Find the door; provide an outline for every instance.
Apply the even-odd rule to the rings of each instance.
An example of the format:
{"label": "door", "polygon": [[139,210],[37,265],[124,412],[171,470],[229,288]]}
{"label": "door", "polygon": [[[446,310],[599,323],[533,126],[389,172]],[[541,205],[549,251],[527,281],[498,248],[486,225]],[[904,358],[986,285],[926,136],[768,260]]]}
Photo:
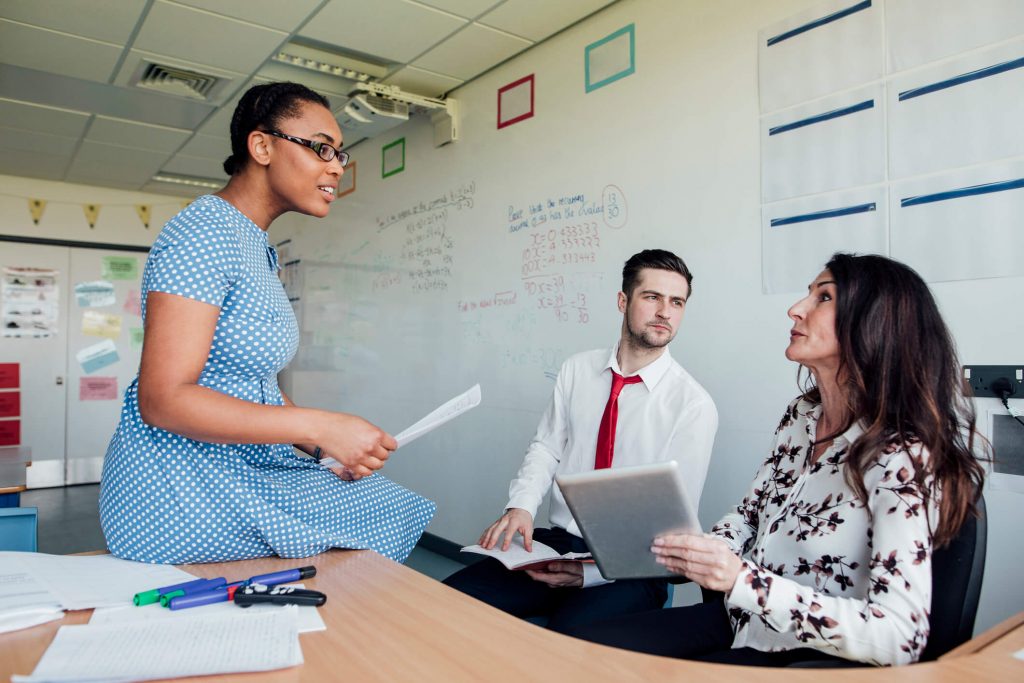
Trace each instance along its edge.
{"label": "door", "polygon": [[[19,365],[20,387],[20,417],[20,435],[21,445],[31,448],[32,463],[26,474],[26,485],[30,488],[63,485],[65,475],[65,445],[67,382],[67,354],[68,286],[70,251],[68,247],[0,242],[0,269],[10,267],[20,268],[29,267],[51,269],[57,272],[57,313],[56,334],[45,338],[14,337],[0,336],[0,363],[15,363]],[[8,304],[0,300],[0,306]]]}

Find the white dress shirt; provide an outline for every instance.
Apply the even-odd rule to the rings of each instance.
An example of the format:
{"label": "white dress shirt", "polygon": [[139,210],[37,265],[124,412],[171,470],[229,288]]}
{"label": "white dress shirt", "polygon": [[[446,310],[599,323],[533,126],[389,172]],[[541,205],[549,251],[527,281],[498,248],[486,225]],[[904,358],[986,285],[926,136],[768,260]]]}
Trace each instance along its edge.
{"label": "white dress shirt", "polygon": [[[666,347],[662,356],[637,372],[643,381],[624,387],[618,399],[618,414],[612,468],[676,460],[679,464],[688,493],[696,509],[703,488],[718,422],[717,410],[709,394],[674,360]],[[506,508],[522,508],[534,517],[556,474],[594,470],[598,434],[611,386],[611,370],[622,374],[617,362],[617,346],[611,350],[596,350],[576,354],[565,361],[558,376],[551,401],[541,420],[518,474],[510,486],[510,496]],[[582,535],[557,485],[551,494],[550,523],[577,536]]]}

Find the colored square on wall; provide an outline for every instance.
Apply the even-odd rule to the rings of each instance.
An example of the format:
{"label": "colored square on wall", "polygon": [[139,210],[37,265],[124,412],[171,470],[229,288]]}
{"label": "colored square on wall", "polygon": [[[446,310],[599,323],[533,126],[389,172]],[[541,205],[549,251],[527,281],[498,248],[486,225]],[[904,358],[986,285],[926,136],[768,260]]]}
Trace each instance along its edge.
{"label": "colored square on wall", "polygon": [[0,420],[0,446],[11,446],[20,445],[21,441],[20,428],[20,420]]}
{"label": "colored square on wall", "polygon": [[535,94],[535,75],[533,74],[508,84],[498,90],[498,99],[497,128],[500,129],[511,125],[534,116]]}
{"label": "colored square on wall", "polygon": [[0,393],[0,418],[13,417],[18,417],[20,414],[20,391],[5,391]]}
{"label": "colored square on wall", "polygon": [[356,189],[357,165],[357,161],[351,161],[345,168],[338,185],[336,197],[341,197],[353,193]]}
{"label": "colored square on wall", "polygon": [[20,365],[17,363],[0,363],[0,389],[18,388],[20,385]]}
{"label": "colored square on wall", "polygon": [[117,256],[104,256],[102,262],[101,277],[108,280],[135,280],[139,278],[138,261],[137,257]]}
{"label": "colored square on wall", "polygon": [[585,89],[587,93],[591,92],[632,74],[635,72],[635,24],[630,24],[589,45],[585,49]]}
{"label": "colored square on wall", "polygon": [[117,377],[106,377],[98,376],[96,377],[80,377],[79,397],[79,401],[112,400],[118,399]]}
{"label": "colored square on wall", "polygon": [[99,343],[85,348],[76,353],[76,359],[85,374],[90,374],[119,361],[119,357],[116,346],[112,340],[107,339]]}
{"label": "colored square on wall", "polygon": [[404,137],[386,145],[382,149],[382,179],[399,173],[405,170],[405,139]]}

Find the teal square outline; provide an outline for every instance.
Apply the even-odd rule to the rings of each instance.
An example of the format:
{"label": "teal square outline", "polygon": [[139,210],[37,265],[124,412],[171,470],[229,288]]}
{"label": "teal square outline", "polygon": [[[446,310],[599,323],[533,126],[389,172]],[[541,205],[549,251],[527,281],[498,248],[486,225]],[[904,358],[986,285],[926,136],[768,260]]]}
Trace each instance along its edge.
{"label": "teal square outline", "polygon": [[[404,171],[405,167],[405,143],[406,139],[402,137],[382,147],[382,166],[381,164],[382,179]],[[389,172],[386,172],[385,161],[387,151],[391,148],[396,146],[401,144],[402,150],[402,161],[401,166]]]}
{"label": "teal square outline", "polygon": [[[627,76],[635,73],[635,23],[632,23],[585,47],[585,92],[589,93]],[[620,37],[627,32],[630,37],[630,66],[626,69],[607,78],[597,83],[590,83],[590,55],[591,51],[607,43]]]}

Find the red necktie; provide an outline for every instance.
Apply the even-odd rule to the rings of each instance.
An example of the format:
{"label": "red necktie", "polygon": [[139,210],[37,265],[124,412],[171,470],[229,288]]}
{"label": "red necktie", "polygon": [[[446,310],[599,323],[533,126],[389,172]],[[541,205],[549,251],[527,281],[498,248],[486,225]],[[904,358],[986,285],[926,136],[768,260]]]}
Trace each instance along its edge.
{"label": "red necktie", "polygon": [[618,397],[624,386],[641,382],[642,378],[638,375],[625,378],[612,370],[611,392],[601,421],[598,436],[595,463],[595,469],[611,468],[613,456],[618,412]]}

